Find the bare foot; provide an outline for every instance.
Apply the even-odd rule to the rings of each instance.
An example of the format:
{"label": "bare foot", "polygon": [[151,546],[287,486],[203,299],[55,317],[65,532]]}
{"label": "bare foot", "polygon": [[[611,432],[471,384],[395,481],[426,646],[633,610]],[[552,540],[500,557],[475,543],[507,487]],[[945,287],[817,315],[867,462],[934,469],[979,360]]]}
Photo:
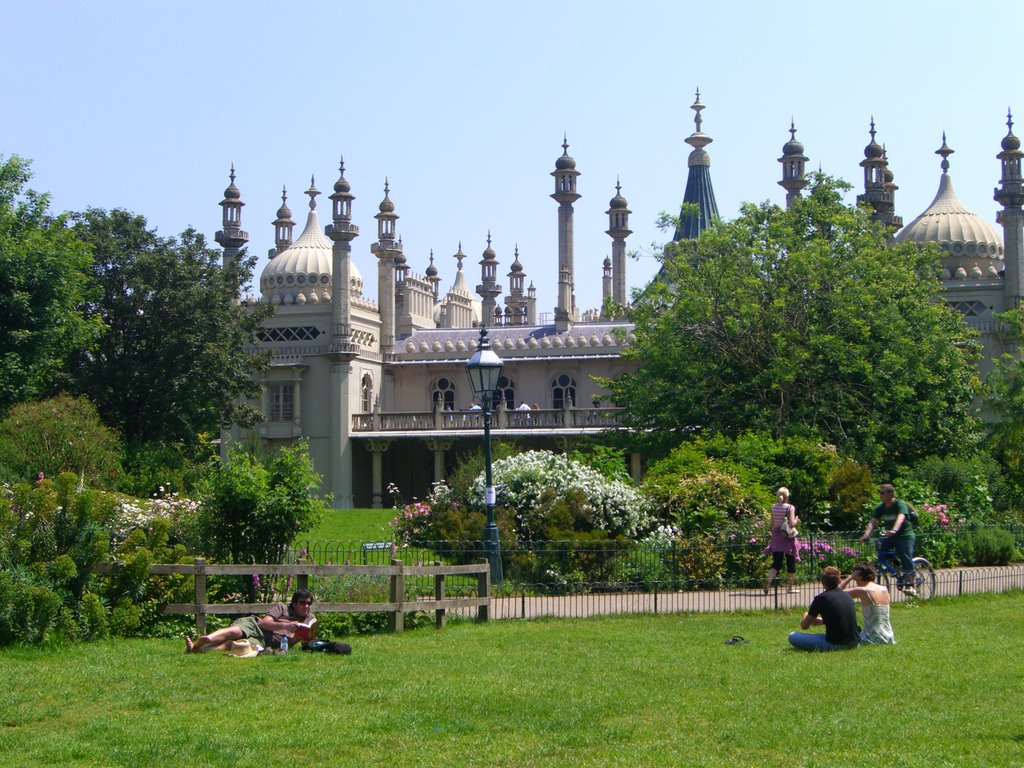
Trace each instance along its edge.
{"label": "bare foot", "polygon": [[198,653],[203,652],[204,648],[210,641],[210,637],[205,635],[198,637],[194,642],[190,637],[186,636],[186,653]]}
{"label": "bare foot", "polygon": [[191,638],[186,635],[185,640],[185,653],[190,653],[194,651],[194,644]]}

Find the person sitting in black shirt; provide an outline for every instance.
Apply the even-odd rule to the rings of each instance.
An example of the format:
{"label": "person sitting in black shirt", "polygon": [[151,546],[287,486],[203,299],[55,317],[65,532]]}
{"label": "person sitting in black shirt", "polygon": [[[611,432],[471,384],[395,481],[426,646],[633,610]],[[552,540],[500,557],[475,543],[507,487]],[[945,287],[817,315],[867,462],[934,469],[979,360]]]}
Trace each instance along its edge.
{"label": "person sitting in black shirt", "polygon": [[813,626],[825,625],[825,633],[791,632],[788,639],[792,646],[800,650],[848,650],[856,647],[859,641],[860,629],[857,623],[856,609],[853,600],[845,591],[838,589],[841,578],[840,570],[831,565],[823,569],[820,579],[826,590],[815,597],[800,622],[801,629],[806,630]]}

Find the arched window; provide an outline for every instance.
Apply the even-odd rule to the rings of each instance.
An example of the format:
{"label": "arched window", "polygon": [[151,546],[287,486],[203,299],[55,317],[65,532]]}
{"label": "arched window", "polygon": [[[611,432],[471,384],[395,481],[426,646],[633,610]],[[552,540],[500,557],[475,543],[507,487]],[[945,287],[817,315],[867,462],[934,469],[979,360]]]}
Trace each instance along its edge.
{"label": "arched window", "polygon": [[506,376],[502,375],[498,380],[497,387],[495,391],[493,406],[496,407],[503,401],[509,410],[515,409],[515,385],[513,381]]}
{"label": "arched window", "polygon": [[432,387],[432,397],[431,402],[436,403],[440,402],[443,410],[454,410],[455,404],[455,385],[447,378],[443,377],[436,380]]}
{"label": "arched window", "polygon": [[373,401],[374,397],[373,380],[371,374],[365,373],[362,378],[361,385],[361,401],[363,413],[370,413],[373,409]]}
{"label": "arched window", "polygon": [[566,374],[561,374],[552,381],[552,393],[553,407],[556,409],[562,409],[568,406],[575,406],[576,402],[576,383],[574,379]]}

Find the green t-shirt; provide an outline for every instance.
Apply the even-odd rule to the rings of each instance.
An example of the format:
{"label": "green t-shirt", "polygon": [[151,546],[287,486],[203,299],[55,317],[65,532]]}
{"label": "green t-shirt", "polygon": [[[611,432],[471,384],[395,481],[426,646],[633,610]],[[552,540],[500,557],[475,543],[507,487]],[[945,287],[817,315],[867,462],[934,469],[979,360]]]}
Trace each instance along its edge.
{"label": "green t-shirt", "polygon": [[887,508],[884,503],[879,503],[874,512],[873,516],[880,521],[885,530],[891,530],[898,516],[902,513],[905,516],[903,522],[896,536],[900,538],[915,538],[915,534],[913,528],[910,518],[908,505],[903,501],[898,499],[894,499],[892,504]]}

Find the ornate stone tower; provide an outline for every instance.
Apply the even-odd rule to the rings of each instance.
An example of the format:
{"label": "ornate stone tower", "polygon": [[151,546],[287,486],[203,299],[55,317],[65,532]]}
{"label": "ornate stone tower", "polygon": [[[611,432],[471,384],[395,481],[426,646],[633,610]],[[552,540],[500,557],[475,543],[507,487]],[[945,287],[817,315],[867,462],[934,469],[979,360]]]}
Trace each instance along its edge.
{"label": "ornate stone tower", "polygon": [[273,223],[275,231],[275,247],[268,251],[268,257],[272,259],[292,245],[294,222],[291,217],[292,213],[287,204],[287,196],[286,187],[282,187],[282,204],[277,213],[277,217]]}
{"label": "ornate stone tower", "polygon": [[629,217],[630,211],[627,201],[621,194],[621,184],[617,178],[616,189],[616,195],[609,201],[609,208],[606,212],[609,218],[609,227],[606,233],[612,240],[611,273],[610,295],[613,301],[624,307],[628,302],[626,268],[626,239],[632,232],[629,228]]}
{"label": "ornate stone tower", "polygon": [[555,192],[550,196],[559,203],[558,214],[558,301],[555,311],[555,323],[560,331],[567,330],[570,323],[576,319],[578,315],[574,299],[574,269],[573,265],[574,253],[574,214],[573,203],[581,197],[577,192],[576,180],[580,173],[576,168],[576,162],[568,153],[567,137],[563,136],[563,154],[556,162],[556,168],[551,174],[555,180]]}
{"label": "ornate stone tower", "polygon": [[505,298],[505,324],[510,325],[532,325],[535,321],[530,319],[529,302],[525,292],[525,274],[522,264],[519,259],[518,247],[516,244],[514,252],[514,260],[507,276],[509,280],[509,293]]}
{"label": "ornate stone tower", "polygon": [[896,216],[894,198],[897,187],[893,182],[893,177],[889,171],[885,148],[875,141],[876,132],[874,121],[872,116],[869,131],[871,139],[864,151],[865,159],[859,164],[864,170],[864,194],[858,195],[857,202],[870,206],[872,210],[871,218],[884,226],[891,235],[903,226],[902,217]]}
{"label": "ornate stone tower", "polygon": [[215,240],[223,247],[222,262],[225,268],[236,261],[238,254],[248,241],[249,237],[248,233],[242,230],[241,209],[245,204],[241,199],[240,192],[235,183],[235,170],[232,163],[230,173],[230,184],[224,193],[224,198],[220,204],[222,208],[222,229],[215,234]]}
{"label": "ornate stone tower", "polygon": [[394,212],[395,206],[389,198],[389,186],[386,179],[384,188],[385,196],[379,206],[379,213],[374,217],[378,222],[378,239],[371,247],[371,251],[378,259],[378,299],[382,325],[380,344],[382,352],[390,352],[394,347],[396,327],[396,280],[395,267],[397,258],[402,252],[402,243],[396,239],[396,220],[400,217]]}
{"label": "ornate stone tower", "polygon": [[438,268],[434,265],[434,256],[432,248],[429,254],[429,264],[425,271],[426,278],[431,286],[431,291],[435,304],[439,298],[439,289],[441,281]]}
{"label": "ornate stone tower", "polygon": [[326,227],[325,233],[333,241],[332,252],[332,339],[348,341],[351,335],[351,311],[350,307],[351,285],[351,241],[359,235],[359,227],[353,224],[351,206],[355,196],[351,194],[351,188],[344,176],[344,161],[342,156],[339,166],[339,177],[334,186],[334,192],[330,197],[332,204],[332,223]]}
{"label": "ornate stone tower", "polygon": [[777,183],[786,190],[786,208],[791,207],[795,200],[801,196],[801,191],[809,184],[805,176],[805,165],[808,159],[804,154],[804,145],[795,139],[796,128],[791,118],[790,140],[784,144],[781,157],[777,160],[782,164],[783,173],[782,179]]}
{"label": "ornate stone tower", "polygon": [[705,108],[700,99],[700,92],[697,88],[695,101],[691,106],[695,113],[695,131],[684,141],[694,148],[688,158],[688,176],[678,224],[673,240],[677,242],[684,240],[694,240],[718,218],[718,212],[712,185],[710,171],[710,157],[704,148],[714,140],[701,131],[702,122],[701,111]]}
{"label": "ornate stone tower", "polygon": [[502,293],[502,288],[497,279],[497,269],[498,263],[495,252],[491,246],[491,235],[488,231],[487,240],[487,247],[482,254],[482,258],[479,263],[481,267],[481,284],[476,287],[477,294],[481,296],[481,320],[483,327],[495,325],[495,314],[497,306],[496,299]]}
{"label": "ornate stone tower", "polygon": [[1008,111],[1007,120],[1008,132],[1001,142],[1002,150],[997,156],[1001,163],[1001,173],[1000,186],[994,190],[994,198],[1003,208],[997,215],[997,221],[1003,228],[1005,271],[1004,279],[1005,305],[1007,309],[1019,307],[1024,299],[1024,210],[1024,178],[1022,174],[1022,158],[1024,154],[1020,148],[1021,142],[1012,132],[1012,114]]}

